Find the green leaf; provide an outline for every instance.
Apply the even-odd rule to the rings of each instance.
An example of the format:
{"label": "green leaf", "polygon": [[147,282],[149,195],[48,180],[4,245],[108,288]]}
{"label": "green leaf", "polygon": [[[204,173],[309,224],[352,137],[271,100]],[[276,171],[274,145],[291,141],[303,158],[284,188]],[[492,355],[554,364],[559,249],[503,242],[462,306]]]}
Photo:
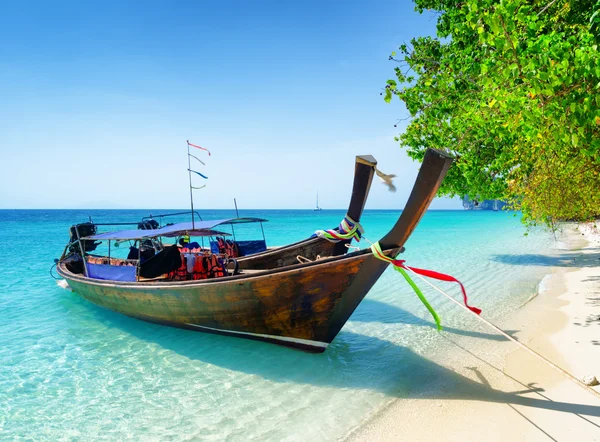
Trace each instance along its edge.
{"label": "green leaf", "polygon": [[392,98],[392,94],[390,90],[388,89],[385,90],[384,100],[386,103],[390,103]]}

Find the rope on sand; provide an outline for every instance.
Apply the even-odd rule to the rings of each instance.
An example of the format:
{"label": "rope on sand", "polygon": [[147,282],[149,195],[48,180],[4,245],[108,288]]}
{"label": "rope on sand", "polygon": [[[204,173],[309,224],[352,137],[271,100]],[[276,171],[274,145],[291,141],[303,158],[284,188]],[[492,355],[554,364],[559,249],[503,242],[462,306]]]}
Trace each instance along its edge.
{"label": "rope on sand", "polygon": [[562,374],[580,387],[591,393],[595,396],[600,399],[600,393],[594,389],[589,387],[580,380],[571,374],[532,349],[507,333],[492,323],[476,313],[469,309],[439,288],[415,272],[408,268],[412,273],[437,291],[485,324],[532,355],[538,358],[546,364]]}

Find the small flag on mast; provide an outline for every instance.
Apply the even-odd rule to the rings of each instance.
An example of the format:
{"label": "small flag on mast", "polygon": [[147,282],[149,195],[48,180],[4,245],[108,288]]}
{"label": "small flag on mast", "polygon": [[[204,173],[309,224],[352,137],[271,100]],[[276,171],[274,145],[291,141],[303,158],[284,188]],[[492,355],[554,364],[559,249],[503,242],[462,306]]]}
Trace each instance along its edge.
{"label": "small flag on mast", "polygon": [[211,154],[209,150],[200,146],[190,143],[189,140],[187,142],[189,146],[191,146],[208,152],[208,155],[211,156]]}
{"label": "small flag on mast", "polygon": [[195,159],[201,163],[203,165],[207,165],[204,162],[195,156],[191,154],[187,154],[191,157]]}
{"label": "small flag on mast", "polygon": [[199,172],[189,169],[187,169],[191,172],[195,173],[205,179],[208,179],[208,177]]}

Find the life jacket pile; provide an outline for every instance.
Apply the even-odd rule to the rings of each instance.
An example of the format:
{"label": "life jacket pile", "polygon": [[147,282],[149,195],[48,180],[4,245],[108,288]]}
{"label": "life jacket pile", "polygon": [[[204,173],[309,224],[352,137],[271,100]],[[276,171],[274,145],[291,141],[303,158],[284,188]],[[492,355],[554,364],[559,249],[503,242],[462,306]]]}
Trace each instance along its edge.
{"label": "life jacket pile", "polygon": [[[181,251],[182,265],[176,270],[169,274],[169,279],[178,281],[187,280],[199,280],[212,278],[225,277],[227,273],[224,262],[216,255],[203,252],[198,249],[191,249],[183,248]],[[188,271],[188,259],[194,259],[194,263],[191,272]]]}
{"label": "life jacket pile", "polygon": [[[227,276],[227,272],[224,261],[215,254],[206,253],[199,249],[194,249],[190,250],[186,248],[181,250],[181,266],[168,274],[168,279],[177,281],[192,280],[197,280],[222,277]],[[88,256],[86,261],[91,264],[97,264],[119,266],[135,266],[136,262],[113,258]],[[194,255],[194,262],[192,271],[190,273],[187,265],[188,257],[191,259],[190,255]]]}
{"label": "life jacket pile", "polygon": [[216,237],[219,253],[225,255],[230,258],[235,258],[239,256],[239,251],[237,245],[234,241],[227,240],[223,237]]}
{"label": "life jacket pile", "polygon": [[136,262],[124,260],[116,258],[99,257],[93,256],[87,256],[87,262],[91,264],[107,265],[120,266],[135,266]]}

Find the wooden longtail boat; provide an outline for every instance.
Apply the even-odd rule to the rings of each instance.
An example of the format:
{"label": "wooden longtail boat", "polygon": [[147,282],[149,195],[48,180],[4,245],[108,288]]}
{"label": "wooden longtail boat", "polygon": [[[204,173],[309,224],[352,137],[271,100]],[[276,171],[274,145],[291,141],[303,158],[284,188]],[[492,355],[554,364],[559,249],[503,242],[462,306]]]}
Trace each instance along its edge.
{"label": "wooden longtail boat", "polygon": [[[375,257],[370,250],[366,249],[304,263],[299,263],[272,268],[267,265],[261,269],[257,265],[251,270],[242,268],[238,274],[219,278],[191,281],[144,281],[120,282],[95,279],[69,271],[69,260],[74,259],[72,255],[61,260],[57,266],[58,273],[65,278],[74,292],[95,304],[138,319],[176,327],[259,340],[315,352],[323,352],[332,341],[389,264]],[[398,255],[434,197],[452,161],[451,157],[440,151],[428,149],[409,199],[396,224],[379,242],[384,254],[390,257]]]}

